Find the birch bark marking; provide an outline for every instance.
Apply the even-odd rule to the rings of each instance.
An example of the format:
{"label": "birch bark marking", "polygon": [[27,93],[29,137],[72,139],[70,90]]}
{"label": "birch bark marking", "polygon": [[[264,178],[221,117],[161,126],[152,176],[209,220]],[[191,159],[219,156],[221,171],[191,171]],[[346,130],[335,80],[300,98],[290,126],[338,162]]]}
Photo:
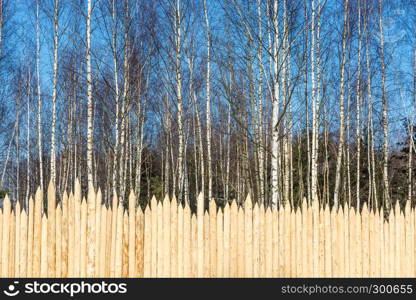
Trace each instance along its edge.
{"label": "birch bark marking", "polygon": [[54,0],[54,21],[53,19],[54,27],[54,51],[53,74],[53,79],[52,102],[52,118],[51,141],[51,167],[50,165],[51,179],[53,184],[56,185],[56,151],[55,147],[56,139],[56,113],[57,91],[57,82],[58,60],[58,35],[59,25],[58,21],[59,17],[59,10],[58,6],[59,4],[59,0]]}
{"label": "birch bark marking", "polygon": [[91,0],[88,0],[87,6],[86,27],[86,45],[87,67],[87,165],[88,183],[88,187],[94,186],[93,177],[92,167],[93,135],[93,117],[92,90],[91,51],[91,15],[92,13]]}
{"label": "birch bark marking", "polygon": [[341,66],[340,89],[340,97],[339,101],[340,107],[340,134],[337,154],[336,167],[336,174],[334,196],[334,205],[336,209],[338,207],[339,197],[339,190],[341,178],[341,168],[342,156],[344,144],[344,115],[345,79],[345,66],[346,44],[347,34],[348,14],[349,0],[345,0],[344,5],[344,19],[343,24],[342,43]]}

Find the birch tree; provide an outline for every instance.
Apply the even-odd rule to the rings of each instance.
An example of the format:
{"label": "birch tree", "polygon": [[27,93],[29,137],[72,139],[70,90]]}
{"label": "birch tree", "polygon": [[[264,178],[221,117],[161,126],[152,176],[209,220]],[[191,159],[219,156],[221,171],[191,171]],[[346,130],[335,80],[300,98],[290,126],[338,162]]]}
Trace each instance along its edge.
{"label": "birch tree", "polygon": [[344,0],[343,17],[342,46],[341,60],[340,65],[341,70],[340,75],[340,92],[339,103],[340,113],[339,138],[337,155],[336,164],[336,174],[334,194],[334,199],[333,203],[336,209],[338,208],[339,202],[339,190],[341,178],[341,167],[342,157],[344,145],[344,108],[345,86],[345,66],[346,46],[347,40],[348,20],[348,16],[349,0]]}
{"label": "birch tree", "polygon": [[40,0],[36,0],[36,55],[37,91],[38,105],[37,119],[38,147],[39,169],[39,175],[40,187],[42,192],[44,191],[43,182],[44,179],[43,174],[43,160],[42,137],[42,103],[41,88],[40,65],[40,19],[39,10]]}
{"label": "birch tree", "polygon": [[86,48],[87,70],[87,78],[86,76],[87,84],[87,167],[88,185],[89,190],[94,187],[93,176],[93,119],[92,87],[92,78],[91,55],[91,22],[92,8],[91,1],[93,0],[88,0],[87,4],[86,25]]}
{"label": "birch tree", "polygon": [[382,7],[383,3],[382,0],[379,0],[378,4],[379,14],[379,37],[380,47],[381,69],[381,76],[382,98],[382,113],[383,135],[383,188],[384,204],[386,208],[390,208],[391,204],[390,201],[389,188],[388,165],[388,143],[389,145],[388,136],[388,106],[386,90],[386,72],[384,48],[383,22],[382,19]]}
{"label": "birch tree", "polygon": [[211,58],[210,54],[211,44],[211,38],[210,27],[206,2],[206,0],[204,0],[203,3],[204,12],[206,29],[206,37],[207,57],[207,61],[206,84],[206,112],[207,134],[207,156],[208,178],[208,198],[210,202],[212,199],[212,165],[211,142],[211,110],[210,87],[210,70]]}
{"label": "birch tree", "polygon": [[56,187],[56,151],[55,147],[56,141],[56,113],[57,91],[57,83],[58,61],[58,55],[59,21],[59,0],[54,0],[54,16],[53,20],[54,28],[54,44],[53,53],[54,51],[53,60],[54,60],[53,65],[53,77],[52,100],[52,116],[51,139],[51,164],[50,168],[51,176],[51,180]]}

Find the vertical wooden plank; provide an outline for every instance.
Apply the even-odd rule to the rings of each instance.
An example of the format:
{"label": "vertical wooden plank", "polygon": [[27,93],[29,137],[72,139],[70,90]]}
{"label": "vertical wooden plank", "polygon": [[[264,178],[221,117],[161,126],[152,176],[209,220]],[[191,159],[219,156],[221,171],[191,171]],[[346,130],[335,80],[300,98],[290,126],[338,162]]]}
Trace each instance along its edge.
{"label": "vertical wooden plank", "polygon": [[357,272],[356,268],[357,264],[356,265],[357,259],[357,247],[355,246],[356,236],[356,212],[354,207],[350,208],[349,217],[350,223],[349,221],[348,227],[349,225],[349,252],[351,256],[350,263],[350,273],[348,277],[356,277]]}
{"label": "vertical wooden plank", "polygon": [[327,205],[324,210],[324,217],[325,239],[325,277],[332,277],[332,241],[331,228],[332,230],[331,223],[331,211],[329,205]]}
{"label": "vertical wooden plank", "polygon": [[408,262],[408,258],[406,256],[406,247],[405,242],[406,244],[405,222],[404,215],[403,211],[400,211],[399,216],[400,214],[400,219],[399,223],[400,231],[399,239],[400,247],[400,251],[398,252],[400,257],[400,272],[399,277],[406,277],[406,271]]}
{"label": "vertical wooden plank", "polygon": [[339,256],[338,246],[339,248],[338,239],[338,229],[337,222],[338,208],[334,207],[333,207],[330,213],[330,221],[331,227],[330,227],[332,231],[331,234],[331,238],[332,266],[332,277],[339,277],[339,259],[338,254]]}
{"label": "vertical wooden plank", "polygon": [[64,278],[68,277],[68,253],[69,231],[69,221],[68,196],[66,192],[66,190],[63,195],[62,202],[62,272],[61,276]]}
{"label": "vertical wooden plank", "polygon": [[86,273],[88,277],[93,278],[95,275],[95,268],[96,242],[95,240],[96,236],[96,195],[92,186],[88,187],[87,211],[87,246],[88,244],[87,251],[87,269]]}
{"label": "vertical wooden plank", "polygon": [[210,228],[209,220],[209,216],[208,211],[204,211],[204,220],[203,224],[204,226],[203,234],[204,232],[204,239],[203,248],[204,254],[203,259],[204,257],[203,264],[203,277],[207,279],[210,275],[210,258],[209,254],[210,246],[210,241],[209,236],[210,238],[210,233],[209,226]]}
{"label": "vertical wooden plank", "polygon": [[259,210],[260,210],[258,202],[257,201],[254,205],[253,214],[253,277],[260,277],[260,225],[260,214]]}
{"label": "vertical wooden plank", "polygon": [[144,277],[147,278],[151,277],[151,271],[152,265],[151,267],[152,249],[152,227],[151,229],[152,223],[152,217],[149,203],[145,209],[145,211],[144,232]]}
{"label": "vertical wooden plank", "polygon": [[168,228],[164,228],[163,223],[163,209],[162,202],[158,202],[157,207],[157,265],[156,276],[159,277],[163,277],[164,275],[164,264],[163,266],[164,260],[164,256],[163,258],[164,252],[164,245],[163,241],[164,237],[164,230]]}
{"label": "vertical wooden plank", "polygon": [[123,212],[123,218],[122,239],[122,261],[121,278],[125,278],[129,277],[129,215],[128,213],[125,209]]}
{"label": "vertical wooden plank", "polygon": [[133,275],[136,277],[142,278],[144,274],[144,215],[140,205],[137,207],[136,218],[136,235],[135,239],[136,243],[136,274]]}
{"label": "vertical wooden plank", "polygon": [[311,274],[314,278],[318,277],[319,272],[318,268],[319,262],[319,225],[320,227],[319,220],[319,204],[317,199],[316,199],[312,201],[311,214],[312,212],[312,265],[312,274]]}
{"label": "vertical wooden plank", "polygon": [[245,271],[245,234],[244,213],[244,209],[240,206],[238,209],[238,213],[237,218],[238,222],[237,229],[238,227],[237,240],[237,277],[242,278],[244,277]]}
{"label": "vertical wooden plank", "polygon": [[198,195],[197,200],[197,277],[202,277],[203,275],[203,263],[204,259],[203,246],[204,243],[203,238],[203,228],[204,228],[203,224],[204,220],[203,221],[204,211],[204,198],[202,192]]}
{"label": "vertical wooden plank", "polygon": [[[75,244],[75,232],[76,228],[75,221],[75,201],[73,193],[71,192],[68,199],[68,277],[74,277],[75,275],[75,251],[76,253]],[[79,248],[78,246],[77,249]]]}
{"label": "vertical wooden plank", "polygon": [[170,241],[171,243],[170,236],[170,227],[171,223],[170,216],[170,200],[166,195],[165,197],[162,204],[163,210],[163,269],[162,276],[166,278],[171,276],[170,275],[170,262],[171,250]]}
{"label": "vertical wooden plank", "polygon": [[219,209],[217,215],[217,263],[216,261],[217,266],[216,269],[217,273],[217,277],[223,277],[224,271],[223,273],[224,267],[224,237],[223,232],[224,234],[223,219],[223,213],[221,209]]}
{"label": "vertical wooden plank", "polygon": [[46,213],[42,216],[41,223],[41,243],[40,268],[40,272],[39,277],[45,278],[48,277],[48,258],[49,260],[48,253],[48,244],[47,246],[48,231],[47,226],[48,228],[48,221],[46,217]]}
{"label": "vertical wooden plank", "polygon": [[80,264],[79,275],[81,277],[86,277],[87,275],[87,202],[85,198],[86,197],[83,197],[80,208],[81,217],[80,220],[80,254],[79,259],[80,261],[79,266]]}
{"label": "vertical wooden plank", "polygon": [[410,267],[408,277],[412,277],[414,276],[415,262],[415,258],[414,253],[415,245],[414,234],[415,236],[414,223],[414,216],[413,218],[414,210],[410,207],[407,217],[410,221],[409,230],[408,228],[409,233],[408,234],[409,244],[408,249],[409,247],[409,253],[410,261],[409,263]]}
{"label": "vertical wooden plank", "polygon": [[265,208],[263,203],[261,203],[259,207],[259,215],[260,225],[259,223],[260,238],[259,243],[260,241],[259,250],[259,276],[261,277],[265,277],[266,268],[265,263],[266,265],[265,256],[266,254],[265,249],[266,245],[265,236]]}
{"label": "vertical wooden plank", "polygon": [[56,213],[55,211],[56,220],[55,225],[56,227],[55,232],[55,236],[56,242],[55,240],[56,248],[56,255],[55,253],[56,261],[56,268],[55,275],[58,279],[62,277],[62,209],[60,204],[58,204],[56,208]]}
{"label": "vertical wooden plank", "polygon": [[178,277],[178,241],[179,243],[178,234],[178,204],[176,198],[177,197],[173,197],[171,202],[170,205],[170,250],[171,254],[170,255],[170,277]]}
{"label": "vertical wooden plank", "polygon": [[196,214],[192,214],[191,221],[191,251],[192,255],[191,266],[191,277],[193,278],[198,277],[198,222]]}
{"label": "vertical wooden plank", "polygon": [[376,238],[375,233],[375,218],[374,211],[370,209],[369,216],[369,245],[370,243],[369,252],[369,276],[371,277],[375,277],[375,258],[376,254],[375,243]]}
{"label": "vertical wooden plank", "polygon": [[337,223],[338,233],[337,231],[338,237],[338,248],[339,268],[339,277],[345,277],[345,250],[344,229],[344,209],[345,208],[341,207],[338,211],[338,216]]}
{"label": "vertical wooden plank", "polygon": [[[319,255],[318,262],[318,277],[324,277],[325,271],[325,240],[324,215],[324,211],[322,207],[322,205],[319,209],[319,243],[318,241],[319,252],[318,257]],[[296,236],[296,226],[294,230]],[[294,245],[295,249],[296,249],[296,244]]]}
{"label": "vertical wooden plank", "polygon": [[379,278],[380,276],[381,278],[381,265],[383,261],[383,257],[382,257],[381,253],[383,250],[384,239],[383,236],[383,226],[382,228],[383,223],[379,220],[383,218],[381,217],[380,216],[380,210],[377,209],[376,220],[376,249],[377,253],[376,258],[376,272],[375,276]]}
{"label": "vertical wooden plank", "polygon": [[56,220],[55,216],[56,208],[56,197],[54,185],[51,180],[48,187],[47,195],[48,205],[47,203],[48,212],[47,218],[48,224],[47,228],[48,228],[47,238],[48,242],[48,249],[47,253],[48,257],[48,277],[56,277],[56,226],[55,224]]}
{"label": "vertical wooden plank", "polygon": [[1,277],[6,278],[4,277],[8,277],[9,269],[9,246],[10,242],[9,235],[10,235],[11,203],[9,198],[7,194],[3,202],[3,221],[2,232],[3,230],[2,237],[2,260],[1,258],[2,264]]}
{"label": "vertical wooden plank", "polygon": [[[33,269],[34,247],[34,201],[32,197],[30,197],[29,200],[28,218],[27,241],[27,277],[32,277],[33,275]],[[0,231],[0,236],[2,233],[2,231]],[[2,240],[0,237],[0,241]]]}
{"label": "vertical wooden plank", "polygon": [[350,218],[349,214],[350,212],[350,208],[348,204],[347,203],[344,207],[344,217],[343,221],[344,239],[344,277],[350,277],[350,259],[351,261],[349,242],[349,234],[350,236],[349,229]]}
{"label": "vertical wooden plank", "polygon": [[[284,237],[283,244],[284,266],[283,271],[284,269],[284,277],[291,277],[292,275],[291,265],[292,265],[291,253],[290,244],[291,237],[290,226],[290,218],[291,210],[290,203],[286,202],[283,209],[284,211]],[[312,219],[310,214],[310,226],[312,226]],[[312,233],[311,231],[309,232],[310,236],[308,237],[312,237]],[[308,253],[311,257],[312,251]],[[312,263],[308,266],[312,267]]]}
{"label": "vertical wooden plank", "polygon": [[274,208],[272,211],[273,219],[273,235],[272,240],[273,238],[272,247],[273,264],[272,269],[272,276],[275,278],[279,276],[279,246],[280,246],[278,242],[279,240],[279,214],[278,210]]}
{"label": "vertical wooden plank", "polygon": [[253,277],[253,220],[252,201],[249,193],[244,204],[245,206],[244,215],[245,237],[245,277]]}
{"label": "vertical wooden plank", "polygon": [[[217,219],[217,207],[215,201],[212,199],[209,204],[209,221],[210,227],[209,225],[210,235],[209,239],[210,241],[210,254],[209,252],[210,260],[210,277],[216,277],[216,273],[217,253]],[[244,210],[243,213],[243,219],[244,217]],[[243,225],[244,227],[244,222]]]}
{"label": "vertical wooden plank", "polygon": [[116,254],[116,250],[117,228],[117,222],[118,211],[119,201],[116,192],[114,192],[112,200],[112,204],[111,209],[112,215],[111,236],[110,260],[110,277],[115,277],[115,272],[116,266],[115,268]]}
{"label": "vertical wooden plank", "polygon": [[[307,277],[308,275],[307,271],[308,269],[308,256],[310,256],[310,252],[308,250],[308,238],[307,233],[308,233],[307,229],[308,225],[307,208],[306,198],[305,200],[304,198],[302,205],[302,229],[301,227],[302,233],[302,247],[301,245],[302,251],[302,277]],[[283,227],[283,223],[281,227],[279,223],[279,229]]]}
{"label": "vertical wooden plank", "polygon": [[266,210],[265,215],[265,277],[272,277],[273,269],[273,240],[272,242],[273,236],[273,215],[271,210],[269,206]]}
{"label": "vertical wooden plank", "polygon": [[413,226],[413,233],[414,246],[413,248],[414,250],[412,254],[414,258],[414,268],[412,271],[412,277],[416,277],[416,208],[414,208],[411,210]]}
{"label": "vertical wooden plank", "polygon": [[106,210],[107,216],[107,221],[106,228],[107,226],[106,241],[106,247],[105,254],[106,252],[105,267],[105,277],[110,277],[111,275],[112,254],[111,250],[112,244],[113,235],[112,237],[113,219],[113,215],[111,203]]}
{"label": "vertical wooden plank", "polygon": [[81,210],[82,200],[81,189],[80,184],[78,179],[76,179],[74,189],[74,227],[75,225],[74,232],[74,259],[73,264],[74,264],[73,268],[74,272],[73,277],[81,277],[81,255],[82,247],[76,247],[76,245],[81,245],[81,218],[82,214]]}
{"label": "vertical wooden plank", "polygon": [[183,261],[183,273],[184,277],[191,277],[192,270],[191,251],[192,251],[191,244],[191,213],[190,208],[188,203],[185,203],[185,206],[183,212],[183,236],[184,234],[183,243],[183,254],[184,252]]}
{"label": "vertical wooden plank", "polygon": [[16,219],[15,210],[12,209],[10,216],[9,240],[9,264],[8,277],[15,277],[15,270],[16,250],[15,251],[16,244]]}
{"label": "vertical wooden plank", "polygon": [[356,263],[356,277],[362,277],[363,271],[363,253],[362,248],[363,250],[363,246],[362,225],[362,221],[361,219],[362,215],[361,213],[358,209],[356,212],[356,221],[355,226],[356,230],[355,231],[356,239],[355,243],[356,251],[357,262]]}
{"label": "vertical wooden plank", "polygon": [[2,238],[3,234],[3,209],[0,209],[0,279],[2,276],[2,256],[3,242]]}
{"label": "vertical wooden plank", "polygon": [[100,234],[99,238],[100,242],[100,246],[98,254],[99,257],[98,262],[98,272],[97,277],[102,277],[100,278],[106,277],[106,260],[107,240],[107,236],[109,232],[111,232],[107,226],[107,219],[108,211],[105,205],[100,204],[101,208],[100,209],[101,218],[100,219]]}
{"label": "vertical wooden plank", "polygon": [[234,278],[237,277],[237,266],[238,262],[237,251],[237,245],[238,241],[237,237],[238,227],[238,209],[237,204],[235,200],[233,200],[230,207],[230,272],[229,276]]}
{"label": "vertical wooden plank", "polygon": [[157,202],[155,196],[153,196],[151,200],[151,233],[152,241],[151,250],[152,248],[151,257],[151,277],[156,277],[157,275],[157,265],[158,237],[158,213]]}
{"label": "vertical wooden plank", "polygon": [[399,205],[398,201],[396,201],[396,205],[394,206],[395,214],[395,243],[394,241],[395,247],[395,264],[396,268],[395,277],[400,277],[401,275],[401,266],[402,268],[400,255],[401,253],[401,235],[402,237],[401,228],[401,214]]}
{"label": "vertical wooden plank", "polygon": [[[35,195],[34,210],[34,218],[33,251],[33,277],[40,277],[41,265],[41,249],[42,227],[42,201],[43,201],[42,197],[42,192],[39,187]],[[3,208],[4,213],[3,218],[3,223],[4,225],[6,214],[5,215],[6,210]],[[3,242],[4,240],[4,230],[3,232]]]}
{"label": "vertical wooden plank", "polygon": [[99,188],[95,198],[95,245],[96,249],[95,250],[94,271],[94,275],[96,278],[99,277],[100,267],[100,256],[101,246],[101,231],[102,229],[101,224],[102,214],[101,216],[102,204],[102,193],[100,188]]}
{"label": "vertical wooden plank", "polygon": [[296,253],[297,262],[296,265],[296,277],[302,277],[303,272],[302,265],[302,221],[301,208],[297,207],[295,214],[296,221],[296,235],[295,233],[296,239],[296,249],[295,247]]}
{"label": "vertical wooden plank", "polygon": [[14,275],[15,277],[19,277],[20,271],[20,219],[21,209],[20,202],[18,201],[15,207],[14,215],[15,223],[15,228],[14,232],[15,236],[14,238],[15,242],[13,251],[14,255]]}
{"label": "vertical wooden plank", "polygon": [[177,277],[181,278],[184,277],[184,237],[185,239],[184,232],[184,209],[181,203],[178,203],[177,210],[177,224],[178,228],[177,255]]}
{"label": "vertical wooden plank", "polygon": [[116,228],[115,249],[115,259],[114,264],[115,268],[114,273],[114,277],[118,278],[122,277],[123,259],[123,229],[124,221],[123,210],[124,210],[121,204],[119,204],[117,208],[116,215],[116,223],[117,221]]}
{"label": "vertical wooden plank", "polygon": [[383,263],[384,270],[383,277],[389,277],[390,275],[390,265],[389,240],[390,242],[389,235],[389,221],[387,220],[383,222],[384,246],[383,248],[384,256],[384,265]]}
{"label": "vertical wooden plank", "polygon": [[361,214],[361,237],[363,242],[362,251],[362,276],[365,277],[369,277],[370,274],[369,269],[369,250],[370,246],[369,239],[369,213],[366,202],[364,205]]}
{"label": "vertical wooden plank", "polygon": [[28,226],[28,216],[25,208],[21,211],[20,222],[20,249],[19,247],[20,255],[20,263],[19,270],[20,272],[19,277],[23,278],[27,277],[27,251],[28,249],[27,244],[28,246],[27,240],[28,234],[27,236]]}
{"label": "vertical wooden plank", "polygon": [[128,277],[132,278],[135,277],[136,273],[136,217],[136,197],[134,194],[133,190],[131,190],[128,200],[128,257]]}
{"label": "vertical wooden plank", "polygon": [[393,208],[391,211],[390,209],[389,224],[389,236],[390,244],[389,242],[390,266],[390,276],[393,277],[397,277],[396,271],[397,267],[396,254],[397,256],[395,244],[396,242],[395,236],[396,220],[396,216]]}
{"label": "vertical wooden plank", "polygon": [[231,228],[231,222],[230,207],[229,203],[224,206],[224,221],[223,219],[224,225],[223,223],[224,229],[224,243],[223,245],[224,251],[223,266],[224,264],[223,271],[223,276],[226,277],[230,277],[230,267],[231,259],[230,252],[231,246],[230,248],[231,236],[230,232]]}

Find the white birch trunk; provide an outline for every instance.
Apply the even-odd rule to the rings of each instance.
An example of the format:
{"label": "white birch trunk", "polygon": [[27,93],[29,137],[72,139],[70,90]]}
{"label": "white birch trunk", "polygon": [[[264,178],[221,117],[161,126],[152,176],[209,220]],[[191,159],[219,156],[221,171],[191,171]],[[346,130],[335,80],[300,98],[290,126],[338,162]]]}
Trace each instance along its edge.
{"label": "white birch trunk", "polygon": [[37,0],[36,5],[36,61],[37,83],[37,93],[38,101],[37,124],[38,138],[39,172],[39,177],[40,187],[42,192],[44,191],[43,176],[43,160],[42,137],[42,103],[41,90],[40,67],[40,28],[39,5],[39,0]]}
{"label": "white birch trunk", "polygon": [[341,167],[342,157],[344,145],[344,107],[345,85],[345,62],[346,48],[347,32],[348,12],[349,0],[345,0],[344,5],[344,18],[343,23],[342,44],[341,65],[340,88],[340,97],[339,101],[340,107],[340,132],[336,164],[336,174],[334,195],[334,199],[333,203],[335,208],[337,209],[339,204],[339,190],[341,178]]}
{"label": "white birch trunk", "polygon": [[207,156],[208,178],[208,198],[210,202],[212,199],[212,170],[211,137],[211,110],[210,87],[210,69],[211,59],[210,55],[211,41],[210,27],[207,8],[206,4],[206,0],[203,1],[205,19],[206,29],[206,36],[207,58],[207,62],[206,85],[206,111],[207,133]]}
{"label": "white birch trunk", "polygon": [[390,208],[391,205],[390,200],[389,190],[388,167],[388,149],[389,145],[388,134],[388,106],[386,90],[386,71],[384,51],[383,21],[382,20],[382,0],[379,0],[379,30],[381,66],[381,71],[382,99],[382,113],[383,135],[383,157],[383,184],[384,204],[386,208]]}
{"label": "white birch trunk", "polygon": [[91,19],[92,11],[91,0],[88,0],[87,6],[86,29],[86,45],[87,67],[87,129],[87,164],[88,186],[89,189],[94,187],[93,176],[93,156],[93,119],[92,121],[93,115],[92,90],[92,80],[91,57]]}
{"label": "white birch trunk", "polygon": [[56,144],[56,113],[57,91],[57,82],[58,60],[58,35],[59,25],[58,21],[59,15],[59,0],[54,0],[54,20],[53,18],[54,26],[54,53],[53,58],[54,56],[53,69],[53,79],[52,102],[52,117],[51,140],[51,164],[50,168],[51,176],[51,180],[56,187],[56,183],[57,185],[56,178],[56,148],[55,150]]}

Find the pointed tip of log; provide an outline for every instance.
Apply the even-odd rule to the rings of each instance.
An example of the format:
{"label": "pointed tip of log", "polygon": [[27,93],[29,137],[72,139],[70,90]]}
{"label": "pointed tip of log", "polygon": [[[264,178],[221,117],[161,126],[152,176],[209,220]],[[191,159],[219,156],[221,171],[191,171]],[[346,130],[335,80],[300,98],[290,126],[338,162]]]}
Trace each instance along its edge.
{"label": "pointed tip of log", "polygon": [[168,193],[167,195],[166,193],[163,199],[163,202],[169,202],[170,201]]}
{"label": "pointed tip of log", "polygon": [[48,184],[48,194],[52,192],[55,192],[55,186],[52,180],[53,179],[51,179]]}
{"label": "pointed tip of log", "polygon": [[[135,194],[133,190],[131,190],[129,194],[128,201],[129,199],[129,204],[131,201],[135,202],[135,198],[136,200]],[[99,191],[101,194],[100,190]]]}
{"label": "pointed tip of log", "polygon": [[172,201],[178,202],[177,201],[176,195],[173,195],[172,197]]}
{"label": "pointed tip of log", "polygon": [[16,213],[19,212],[19,214],[21,210],[21,206],[20,201],[17,201],[15,209],[16,209]]}
{"label": "pointed tip of log", "polygon": [[248,193],[246,197],[244,205],[246,207],[244,208],[251,209],[253,205],[250,193]]}
{"label": "pointed tip of log", "polygon": [[214,199],[213,200],[209,202],[209,207],[210,211],[214,211],[212,210],[216,209],[216,203]]}
{"label": "pointed tip of log", "polygon": [[68,195],[66,190],[64,190],[62,201],[65,202],[68,200]]}
{"label": "pointed tip of log", "polygon": [[151,198],[150,203],[152,207],[157,205],[157,200],[154,194]]}
{"label": "pointed tip of log", "polygon": [[398,212],[400,211],[400,205],[398,200],[397,200],[394,206],[395,211]]}
{"label": "pointed tip of log", "polygon": [[368,207],[367,202],[364,202],[363,206],[362,207],[362,211],[368,212],[366,211],[368,211]]}
{"label": "pointed tip of log", "polygon": [[42,191],[40,187],[38,187],[35,194],[35,198],[37,199],[42,197]]}
{"label": "pointed tip of log", "polygon": [[202,192],[200,192],[197,197],[197,207],[204,207],[204,196]]}
{"label": "pointed tip of log", "polygon": [[171,200],[171,205],[176,207],[178,204],[177,200],[175,196],[174,194]]}
{"label": "pointed tip of log", "polygon": [[411,212],[411,208],[410,201],[406,201],[406,204],[404,210],[405,215],[407,215]]}
{"label": "pointed tip of log", "polygon": [[313,210],[317,210],[319,207],[319,202],[316,198],[315,200],[312,200],[312,208]]}

